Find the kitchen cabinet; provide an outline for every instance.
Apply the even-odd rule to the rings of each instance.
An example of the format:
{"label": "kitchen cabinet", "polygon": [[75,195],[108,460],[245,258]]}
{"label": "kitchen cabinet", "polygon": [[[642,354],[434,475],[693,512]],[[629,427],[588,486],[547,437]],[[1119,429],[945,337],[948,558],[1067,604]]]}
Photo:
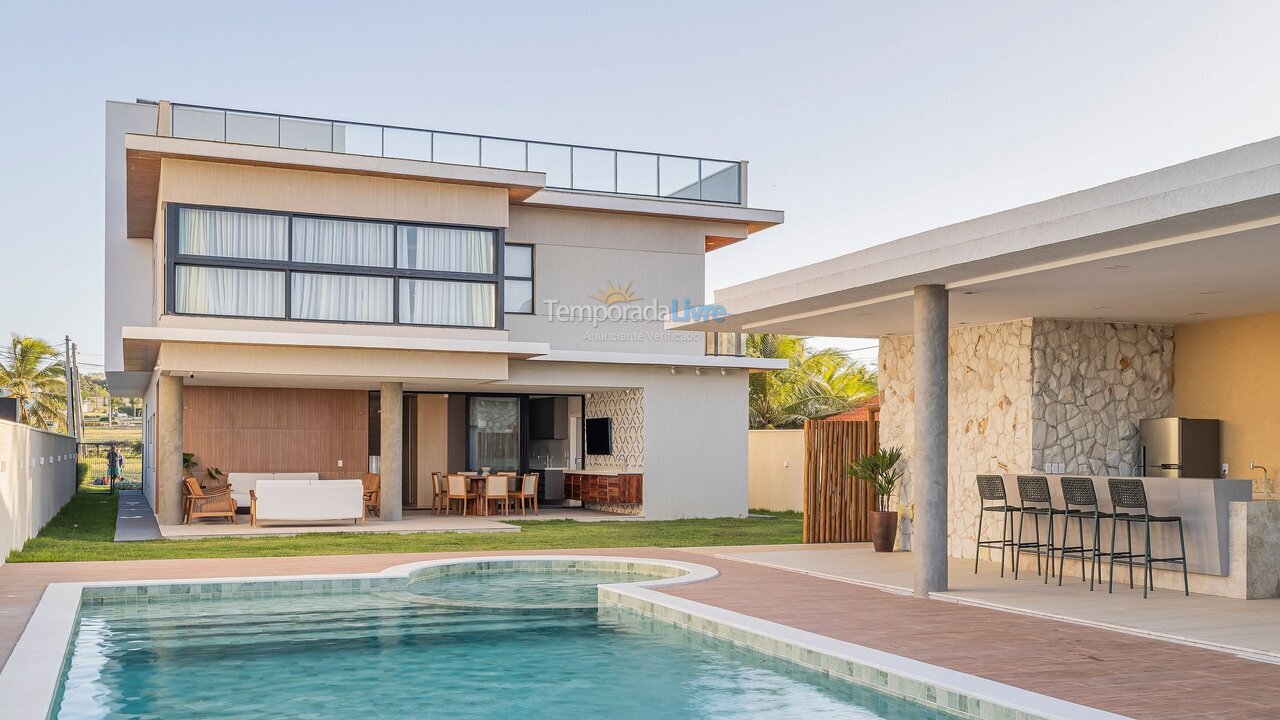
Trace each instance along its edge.
{"label": "kitchen cabinet", "polygon": [[586,471],[565,471],[565,498],[586,503],[635,504],[643,503],[643,477],[641,473],[609,473]]}

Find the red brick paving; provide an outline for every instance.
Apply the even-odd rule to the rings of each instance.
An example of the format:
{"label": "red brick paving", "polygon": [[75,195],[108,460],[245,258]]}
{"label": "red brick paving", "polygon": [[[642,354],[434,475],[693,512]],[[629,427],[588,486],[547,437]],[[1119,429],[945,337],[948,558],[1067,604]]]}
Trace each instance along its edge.
{"label": "red brick paving", "polygon": [[[1075,702],[1142,719],[1280,719],[1280,666],[1247,660],[1224,653],[1049,620],[938,601],[899,596],[839,582],[677,550],[617,548],[561,552],[662,557],[715,566],[722,574],[711,581],[669,589],[671,594]],[[7,658],[48,582],[363,572],[375,572],[401,563],[461,555],[510,554],[514,553],[453,553],[74,563],[8,564],[0,568],[0,663]]]}

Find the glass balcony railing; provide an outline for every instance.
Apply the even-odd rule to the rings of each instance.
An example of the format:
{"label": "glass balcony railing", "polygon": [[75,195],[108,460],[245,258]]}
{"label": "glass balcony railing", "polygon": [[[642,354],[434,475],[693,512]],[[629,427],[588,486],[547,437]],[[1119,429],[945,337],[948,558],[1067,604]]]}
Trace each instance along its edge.
{"label": "glass balcony railing", "polygon": [[639,152],[311,118],[177,104],[172,104],[171,132],[174,137],[404,159],[546,173],[548,188],[732,204],[742,204],[743,163],[705,158]]}
{"label": "glass balcony railing", "polygon": [[705,355],[710,356],[732,356],[741,357],[746,355],[746,334],[730,332],[705,332]]}

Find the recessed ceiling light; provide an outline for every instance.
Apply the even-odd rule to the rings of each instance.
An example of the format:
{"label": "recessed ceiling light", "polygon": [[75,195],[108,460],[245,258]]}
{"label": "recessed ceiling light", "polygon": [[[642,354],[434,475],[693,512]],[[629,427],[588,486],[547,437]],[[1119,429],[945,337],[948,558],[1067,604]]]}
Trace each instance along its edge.
{"label": "recessed ceiling light", "polygon": [[1104,270],[1114,270],[1129,269],[1130,267],[1129,265],[1119,264],[1112,265],[1103,267]]}
{"label": "recessed ceiling light", "polygon": [[1112,306],[1098,306],[1090,309],[1097,310],[1101,310],[1112,309]]}
{"label": "recessed ceiling light", "polygon": [[1188,316],[1202,316],[1206,314],[1205,312],[1193,312],[1188,314]]}
{"label": "recessed ceiling light", "polygon": [[1223,291],[1219,290],[1210,290],[1199,293],[1202,295],[1213,295],[1222,294]]}
{"label": "recessed ceiling light", "polygon": [[971,290],[967,290],[969,291],[963,291],[963,293],[961,294],[968,295],[973,295],[980,294],[981,291]]}
{"label": "recessed ceiling light", "polygon": [[869,312],[859,312],[855,314],[855,316],[860,317],[872,316],[875,313]]}

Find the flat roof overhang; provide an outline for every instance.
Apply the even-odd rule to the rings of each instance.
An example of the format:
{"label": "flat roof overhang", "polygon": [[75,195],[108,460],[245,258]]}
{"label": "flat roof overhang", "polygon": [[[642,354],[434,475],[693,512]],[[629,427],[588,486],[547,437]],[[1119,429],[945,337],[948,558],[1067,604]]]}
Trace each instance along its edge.
{"label": "flat roof overhang", "polygon": [[469,387],[508,379],[509,360],[535,357],[549,351],[547,344],[488,340],[342,335],[154,327],[124,327],[124,372],[108,373],[108,383],[114,395],[135,396],[144,392],[153,374],[181,375],[192,384],[261,387],[375,388],[382,382],[403,382],[408,389]]}
{"label": "flat roof overhang", "polygon": [[913,287],[938,283],[950,289],[951,326],[1000,322],[1029,316],[1120,322],[1172,324],[1279,311],[1280,305],[1280,144],[1279,137],[1072,194],[918,234],[716,292],[715,298],[731,314],[721,322],[672,324],[682,330],[765,332],[866,338],[913,332]]}
{"label": "flat roof overhang", "polygon": [[151,238],[158,204],[161,159],[169,158],[391,178],[443,183],[506,188],[510,202],[520,202],[542,189],[546,181],[544,173],[449,164],[414,160],[221,142],[128,133],[125,137],[127,183],[127,226],[129,238]]}
{"label": "flat roof overhang", "polygon": [[[784,211],[753,208],[723,203],[693,201],[552,189],[544,189],[517,203],[524,206],[650,216],[677,219],[709,221],[726,224],[719,235],[707,235],[705,245],[707,252],[739,242],[751,234],[784,223]],[[739,226],[742,230],[736,230],[731,226]]]}

